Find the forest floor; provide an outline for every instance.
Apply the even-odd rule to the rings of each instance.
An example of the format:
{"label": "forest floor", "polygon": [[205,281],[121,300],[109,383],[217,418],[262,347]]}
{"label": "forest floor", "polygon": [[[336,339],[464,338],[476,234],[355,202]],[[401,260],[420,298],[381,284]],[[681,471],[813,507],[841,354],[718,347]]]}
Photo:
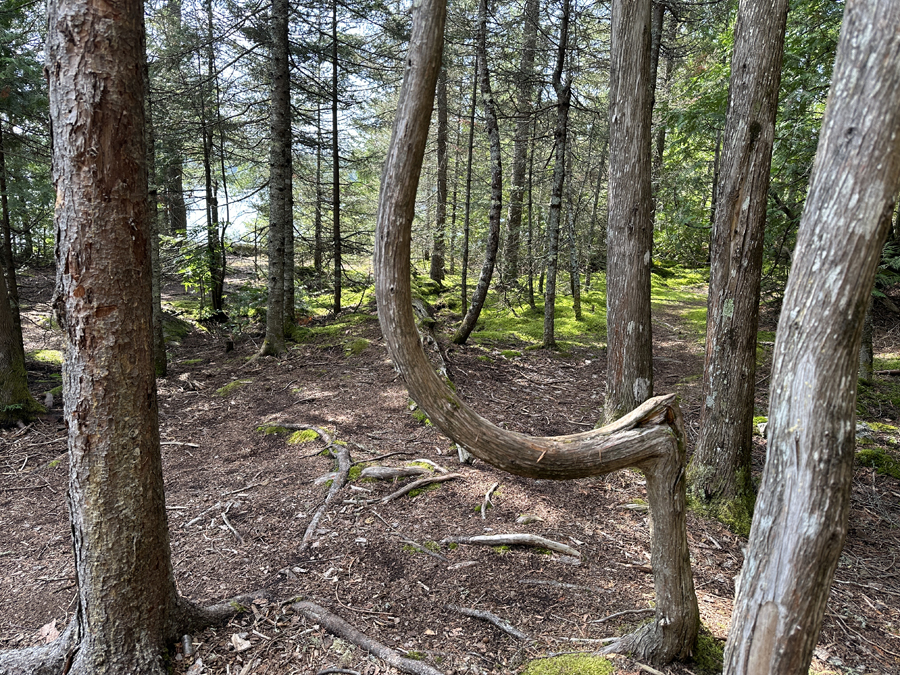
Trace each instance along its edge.
{"label": "forest floor", "polygon": [[[448,673],[515,673],[533,658],[599,649],[607,638],[629,632],[651,614],[613,614],[651,608],[654,601],[643,478],[636,470],[561,483],[515,477],[478,461],[462,466],[450,441],[411,411],[408,395],[387,356],[371,300],[354,312],[306,321],[305,340],[277,359],[250,360],[260,345],[249,330],[226,352],[226,333],[198,324],[171,340],[169,375],[159,381],[160,427],[174,570],[180,593],[202,604],[263,588],[267,595],[230,623],[192,636],[194,655],[174,654],[174,673],[243,675],[315,673],[330,666],[368,674],[398,672],[292,610],[295,598],[312,599],[372,638]],[[38,644],[67,624],[75,602],[72,549],[65,502],[67,473],[65,429],[57,395],[56,406],[39,422],[0,434],[0,649]],[[811,673],[900,673],[900,481],[859,465],[854,474],[849,538],[840,559]],[[602,404],[606,364],[602,341],[570,344],[564,354],[528,349],[519,340],[479,340],[446,353],[458,392],[488,419],[509,429],[539,435],[569,434],[593,427]],[[688,536],[703,627],[708,637],[697,660],[659,669],[668,674],[715,673],[715,651],[725,643],[745,540],[717,522],[688,513]],[[691,443],[699,426],[703,342],[686,317],[706,306],[703,287],[683,289],[678,302],[654,306],[655,392],[678,392]],[[354,462],[401,467],[422,457],[462,476],[385,503],[377,501],[413,479],[370,481],[354,475],[321,520],[311,548],[298,555],[306,527],[329,488],[316,480],[336,469],[322,438],[259,430],[282,422],[318,427],[348,447]],[[37,272],[22,279],[30,376],[39,396],[59,384],[59,366],[51,356],[63,339],[48,319],[52,271]],[[867,393],[867,428],[859,443],[887,460],[898,460],[898,378],[884,375]],[[446,537],[523,532],[538,535],[578,548],[582,561],[539,549],[439,544]],[[756,408],[765,412],[774,311],[763,315]],[[885,313],[876,325],[876,352],[898,356],[900,323]],[[520,641],[481,620],[462,616],[448,604],[492,611],[529,636]],[[623,656],[611,659],[615,673],[654,672]],[[438,315],[438,335],[447,334],[458,316],[445,308]],[[753,454],[757,476],[764,462],[765,441],[757,434]],[[184,296],[179,284],[166,287],[170,309]],[[490,508],[480,513],[486,492],[496,482]]]}

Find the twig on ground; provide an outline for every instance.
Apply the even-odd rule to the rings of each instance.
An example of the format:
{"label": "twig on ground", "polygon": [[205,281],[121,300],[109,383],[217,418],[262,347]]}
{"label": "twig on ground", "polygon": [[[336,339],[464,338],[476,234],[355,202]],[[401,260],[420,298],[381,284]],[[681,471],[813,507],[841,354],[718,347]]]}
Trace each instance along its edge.
{"label": "twig on ground", "polygon": [[441,543],[472,544],[494,546],[505,546],[520,545],[545,548],[581,559],[583,555],[575,549],[567,545],[535,535],[516,533],[511,534],[484,535],[455,537],[444,538]]}
{"label": "twig on ground", "polygon": [[372,513],[388,527],[391,534],[399,537],[403,542],[413,546],[419,550],[431,556],[444,562],[450,562],[447,558],[437,553],[426,548],[426,547],[407,537],[398,531],[392,526],[379,514],[373,509]]}
{"label": "twig on ground", "polygon": [[642,670],[653,675],[665,675],[664,673],[656,669],[644,664],[638,662],[634,662],[637,667]]}
{"label": "twig on ground", "polygon": [[420,458],[413,460],[413,462],[422,463],[426,464],[432,467],[437,471],[442,474],[448,474],[449,470],[445,468],[426,458]]}
{"label": "twig on ground", "polygon": [[323,669],[318,671],[317,671],[316,675],[326,675],[334,673],[338,674],[355,675],[361,675],[358,671],[336,667],[327,667]]}
{"label": "twig on ground", "polygon": [[618,617],[636,615],[653,614],[656,610],[652,608],[646,608],[644,609],[638,609],[621,611],[591,622],[592,623],[603,623]]}
{"label": "twig on ground", "polygon": [[493,505],[491,502],[491,496],[496,489],[499,488],[499,482],[495,482],[487,491],[484,496],[484,499],[481,508],[481,519],[486,521],[486,512],[488,507]]}
{"label": "twig on ground", "polygon": [[302,555],[310,546],[319,522],[324,512],[333,500],[339,491],[346,483],[351,464],[349,450],[343,446],[337,446],[338,475],[333,481],[328,493],[324,501],[316,511],[310,521],[296,555]]}
{"label": "twig on ground", "polygon": [[225,525],[238,540],[242,545],[245,543],[243,538],[231,524],[226,515],[224,510],[220,515]]}
{"label": "twig on ground", "polygon": [[318,605],[307,600],[290,605],[294,610],[311,620],[319,624],[331,633],[346,640],[371,653],[388,664],[404,672],[414,675],[443,675],[440,671],[422,662],[402,657],[394,650],[370,638],[349,624],[341,618]]}
{"label": "twig on ground", "polygon": [[185,446],[195,448],[201,447],[197,444],[185,442],[171,441],[164,441],[159,443],[162,445],[172,445]]}
{"label": "twig on ground", "polygon": [[517,629],[508,622],[500,617],[488,611],[464,607],[448,603],[445,607],[450,610],[455,611],[469,617],[477,618],[488,622],[515,638],[521,640],[527,640],[530,636]]}
{"label": "twig on ground", "polygon": [[457,478],[462,478],[464,475],[457,473],[451,473],[442,475],[423,478],[412,482],[400,489],[380,499],[381,503],[385,504],[406,494],[416,489],[430,484],[442,482]]}
{"label": "twig on ground", "polygon": [[357,461],[352,464],[356,465],[362,463],[379,461],[393,456],[402,455],[411,455],[416,453],[404,451],[395,452],[384,454],[371,459]]}

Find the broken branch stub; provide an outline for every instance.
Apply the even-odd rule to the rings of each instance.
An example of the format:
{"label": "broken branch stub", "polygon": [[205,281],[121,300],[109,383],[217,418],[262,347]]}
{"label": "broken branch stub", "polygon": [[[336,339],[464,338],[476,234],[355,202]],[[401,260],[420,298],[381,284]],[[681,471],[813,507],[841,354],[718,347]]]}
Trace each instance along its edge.
{"label": "broken branch stub", "polygon": [[648,496],[654,524],[651,549],[657,604],[656,621],[616,643],[617,648],[631,650],[636,656],[659,663],[689,656],[697,636],[699,613],[691,574],[685,527],[684,444],[682,419],[674,395],[653,398],[616,422],[599,429],[562,437],[535,437],[504,430],[482,418],[436,375],[421,346],[413,313],[409,275],[411,232],[415,201],[442,54],[445,0],[424,0],[416,7],[408,57],[389,149],[383,171],[378,210],[374,262],[379,319],[387,347],[414,400],[427,412],[433,424],[473,455],[497,467],[518,475],[559,480],[601,475],[629,467],[638,467],[646,473]]}

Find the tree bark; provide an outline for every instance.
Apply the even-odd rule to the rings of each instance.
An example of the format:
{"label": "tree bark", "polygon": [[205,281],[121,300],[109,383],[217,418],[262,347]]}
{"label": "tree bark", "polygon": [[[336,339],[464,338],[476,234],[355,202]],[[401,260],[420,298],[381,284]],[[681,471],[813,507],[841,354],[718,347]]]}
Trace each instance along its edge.
{"label": "tree bark", "polygon": [[338,5],[336,0],[332,0],[332,101],[332,170],[333,254],[333,268],[334,274],[333,287],[334,293],[333,310],[335,317],[341,312],[342,277],[342,246],[340,209],[341,205],[340,190],[340,156],[338,114],[338,41],[337,26],[338,22],[337,11]]}
{"label": "tree bark", "polygon": [[448,160],[447,140],[448,130],[447,72],[444,66],[438,80],[437,95],[437,184],[435,225],[430,266],[430,279],[442,284],[445,273],[447,182]]}
{"label": "tree bark", "polygon": [[768,190],[787,13],[787,0],[742,0],[738,11],[724,139],[711,248],[711,270],[708,299],[707,333],[700,435],[689,469],[689,486],[694,497],[718,517],[740,530],[748,531],[754,498],[750,472],[755,391],[755,375],[759,300]]}
{"label": "tree bark", "polygon": [[768,427],[768,455],[725,653],[726,675],[768,673],[806,675],[819,634],[833,576],[846,536],[855,445],[855,407],[858,359],[862,323],[889,222],[900,173],[900,32],[900,4],[890,0],[850,0],[846,6],[828,102],[778,329],[774,353]]}
{"label": "tree bark", "polygon": [[554,137],[555,163],[547,227],[547,271],[544,298],[543,349],[556,349],[555,332],[555,309],[559,248],[560,225],[562,216],[562,202],[566,173],[566,148],[569,112],[571,99],[571,81],[568,75],[564,83],[562,78],[568,41],[570,6],[569,0],[564,0],[560,26],[560,35],[552,81],[557,97],[557,115]]}
{"label": "tree bark", "polygon": [[422,0],[415,11],[407,65],[388,154],[383,173],[377,220],[374,264],[379,318],[389,353],[404,378],[411,394],[438,428],[475,455],[496,466],[519,475],[559,479],[598,475],[629,466],[639,466],[646,472],[650,505],[654,520],[652,552],[657,603],[657,619],[611,647],[657,663],[688,656],[693,646],[700,620],[691,575],[685,527],[684,466],[684,444],[680,414],[672,396],[654,399],[606,428],[559,438],[533,437],[503,430],[480,417],[433,371],[420,343],[413,314],[409,274],[412,220],[441,54],[445,9],[444,0]]}
{"label": "tree bark", "polygon": [[24,361],[24,348],[18,291],[12,243],[12,233],[8,201],[6,159],[3,124],[0,119],[0,216],[2,216],[2,266],[5,270],[6,280],[5,279],[6,292],[13,322],[13,330],[12,337],[16,340],[17,349],[20,353],[20,358]]}
{"label": "tree bark", "polygon": [[858,365],[858,379],[867,384],[871,384],[874,379],[874,359],[873,336],[873,303],[874,297],[870,296],[864,317]]}
{"label": "tree bark", "polygon": [[649,84],[650,64],[650,0],[613,0],[612,9],[609,123],[610,137],[608,196],[607,269],[607,317],[608,333],[605,419],[610,422],[648,399],[653,391],[652,339],[650,308],[650,267],[652,243],[650,152],[651,93]]}
{"label": "tree bark", "polygon": [[260,353],[264,355],[277,355],[285,349],[285,293],[286,279],[285,268],[287,263],[285,231],[292,226],[292,176],[290,82],[288,40],[289,0],[272,0],[271,11],[271,54],[272,84],[270,118],[270,129],[269,196],[270,202],[268,248],[268,295],[266,325],[266,334]]}
{"label": "tree bark", "polygon": [[[468,298],[467,285],[469,261],[470,235],[471,196],[473,165],[474,127],[477,102],[478,80],[477,76],[473,78],[471,104],[468,117],[469,129],[467,147],[467,160],[465,194],[462,255],[461,256],[461,305],[464,313],[468,312]],[[479,71],[479,57],[476,52],[474,73]]]}
{"label": "tree bark", "polygon": [[41,409],[29,392],[23,351],[20,346],[21,332],[17,333],[13,317],[13,310],[8,298],[3,264],[0,264],[0,426],[8,425],[20,420],[27,421]]}
{"label": "tree bark", "polygon": [[531,125],[533,92],[534,88],[534,66],[539,18],[539,0],[526,0],[523,15],[523,46],[518,71],[516,77],[516,123],[514,136],[513,162],[510,180],[509,208],[507,217],[503,280],[508,284],[516,284],[520,273],[519,255],[529,140],[529,132]]}
{"label": "tree bark", "polygon": [[485,124],[490,143],[491,173],[491,199],[489,211],[489,227],[484,261],[478,283],[473,293],[468,310],[452,339],[455,344],[464,344],[475,327],[486,299],[490,283],[492,278],[499,246],[502,206],[502,182],[501,147],[495,103],[492,92],[487,61],[486,39],[487,27],[487,0],[479,0],[479,26],[477,38],[477,65],[485,117]]}

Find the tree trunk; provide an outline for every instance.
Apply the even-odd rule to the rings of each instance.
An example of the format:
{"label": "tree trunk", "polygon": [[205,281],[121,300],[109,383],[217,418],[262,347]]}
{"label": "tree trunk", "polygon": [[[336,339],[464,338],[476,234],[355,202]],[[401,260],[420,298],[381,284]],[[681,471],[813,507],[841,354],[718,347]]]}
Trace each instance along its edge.
{"label": "tree trunk", "polygon": [[569,179],[567,193],[567,232],[568,236],[570,288],[573,299],[573,310],[576,321],[582,321],[580,273],[579,266],[579,257],[575,227],[576,213],[576,206],[571,194],[571,178]]}
{"label": "tree trunk", "polygon": [[508,284],[516,284],[520,273],[519,255],[527,159],[532,112],[532,104],[534,85],[534,66],[539,18],[539,0],[526,0],[523,15],[523,46],[518,71],[516,75],[516,123],[514,135],[513,163],[511,172],[509,204],[507,219],[503,280]]}
{"label": "tree trunk", "polygon": [[20,346],[22,333],[16,331],[11,304],[8,297],[4,272],[4,265],[0,263],[0,426],[5,426],[20,420],[27,421],[36,413],[42,410],[29,392],[23,351]]}
{"label": "tree trunk", "polygon": [[321,125],[322,121],[321,114],[321,105],[317,104],[317,122],[316,131],[317,135],[316,152],[316,173],[315,196],[314,225],[314,267],[318,279],[322,279],[324,273],[323,266],[323,251],[322,206],[323,202],[322,189],[322,148],[323,142]]}
{"label": "tree trunk", "polygon": [[340,167],[338,121],[338,60],[337,11],[338,7],[337,0],[332,0],[332,106],[332,200],[333,222],[333,267],[334,273],[333,288],[334,292],[333,311],[336,317],[341,311],[342,277],[342,247],[340,209],[341,205],[340,196]]}
{"label": "tree trunk", "polygon": [[830,93],[778,329],[774,353],[768,427],[768,455],[725,653],[726,675],[769,673],[806,675],[821,626],[834,573],[847,532],[855,441],[855,407],[858,359],[862,324],[888,225],[900,173],[900,31],[900,5],[892,0],[850,0],[846,5]]}
{"label": "tree trunk", "polygon": [[6,293],[11,311],[13,326],[12,336],[15,341],[21,357],[24,362],[24,345],[23,341],[19,299],[12,243],[12,236],[8,198],[6,159],[3,124],[0,119],[0,215],[2,219],[2,266],[5,270],[6,280],[5,279]]}
{"label": "tree trunk", "polygon": [[447,147],[448,125],[447,76],[446,67],[442,67],[438,82],[437,93],[437,184],[435,225],[430,266],[430,279],[442,284],[445,274],[446,222],[448,154]]}
{"label": "tree trunk", "polygon": [[651,547],[657,605],[656,620],[607,648],[612,651],[629,651],[637,658],[658,663],[689,656],[697,635],[699,615],[691,576],[684,517],[686,512],[683,482],[684,450],[681,419],[673,396],[656,398],[613,425],[602,429],[558,438],[539,438],[503,430],[478,416],[433,370],[422,348],[414,322],[409,275],[412,219],[440,61],[445,8],[444,0],[422,0],[415,11],[407,65],[388,154],[383,173],[376,228],[374,265],[379,319],[391,357],[402,374],[412,396],[427,413],[436,426],[471,453],[503,469],[520,475],[559,479],[602,474],[629,466],[640,466],[645,472],[654,524]]}
{"label": "tree trunk", "polygon": [[[204,102],[202,108],[204,143],[204,166],[207,216],[207,255],[210,278],[210,293],[212,318],[219,322],[226,318],[224,310],[224,285],[225,267],[224,252],[220,239],[219,209],[216,183],[212,176],[212,167],[214,144],[214,124],[212,120],[213,110],[207,116]],[[219,118],[219,103],[215,94],[217,83],[217,75],[215,65],[214,32],[214,23],[212,0],[204,0],[207,17],[207,73],[208,99],[214,107],[215,116]]]}
{"label": "tree trunk", "polygon": [[567,75],[565,83],[562,78],[568,41],[570,6],[569,0],[565,0],[563,4],[560,27],[560,37],[555,68],[552,77],[552,81],[557,97],[557,116],[554,137],[555,164],[547,227],[547,269],[544,298],[543,349],[556,349],[555,332],[555,309],[559,246],[560,225],[562,214],[562,202],[566,171],[566,146],[571,95],[571,80]]}
{"label": "tree trunk", "polygon": [[871,384],[874,379],[874,359],[873,336],[873,303],[874,297],[870,296],[864,318],[861,339],[861,344],[859,352],[858,371],[858,379],[867,384]]}
{"label": "tree trunk", "polygon": [[709,287],[706,347],[700,434],[689,470],[689,488],[695,498],[716,516],[739,531],[748,532],[754,497],[750,473],[754,403],[758,312],[768,188],[787,13],[787,0],[742,0],[738,11],[727,115],[711,253],[711,275]]}
{"label": "tree trunk", "polygon": [[[464,313],[468,312],[468,300],[467,285],[469,261],[470,236],[471,195],[473,164],[474,129],[476,107],[477,103],[478,81],[477,75],[473,80],[471,103],[468,120],[469,124],[469,130],[467,146],[467,161],[462,251],[461,262],[461,305]],[[476,52],[474,73],[478,74],[479,66],[479,56]]]}
{"label": "tree trunk", "polygon": [[266,325],[266,335],[260,353],[264,355],[277,355],[285,349],[285,296],[286,278],[285,269],[287,261],[285,231],[292,226],[292,178],[290,82],[288,40],[289,0],[272,0],[271,11],[271,60],[272,84],[270,118],[270,162],[269,195],[270,203],[268,245],[268,295]]}
{"label": "tree trunk", "polygon": [[649,83],[650,65],[650,0],[613,0],[612,9],[609,125],[610,133],[608,195],[607,266],[607,314],[608,336],[605,417],[607,421],[614,420],[653,395],[652,340],[650,306],[650,269],[652,241],[650,163],[651,92]]}
{"label": "tree trunk", "polygon": [[484,261],[478,283],[472,295],[471,302],[464,318],[451,340],[456,344],[464,344],[475,327],[486,299],[494,268],[499,244],[502,208],[502,181],[501,148],[495,101],[492,93],[487,62],[486,40],[487,26],[487,0],[479,0],[479,26],[477,38],[477,65],[485,116],[485,124],[490,143],[491,171],[491,199],[489,211],[489,227]]}

